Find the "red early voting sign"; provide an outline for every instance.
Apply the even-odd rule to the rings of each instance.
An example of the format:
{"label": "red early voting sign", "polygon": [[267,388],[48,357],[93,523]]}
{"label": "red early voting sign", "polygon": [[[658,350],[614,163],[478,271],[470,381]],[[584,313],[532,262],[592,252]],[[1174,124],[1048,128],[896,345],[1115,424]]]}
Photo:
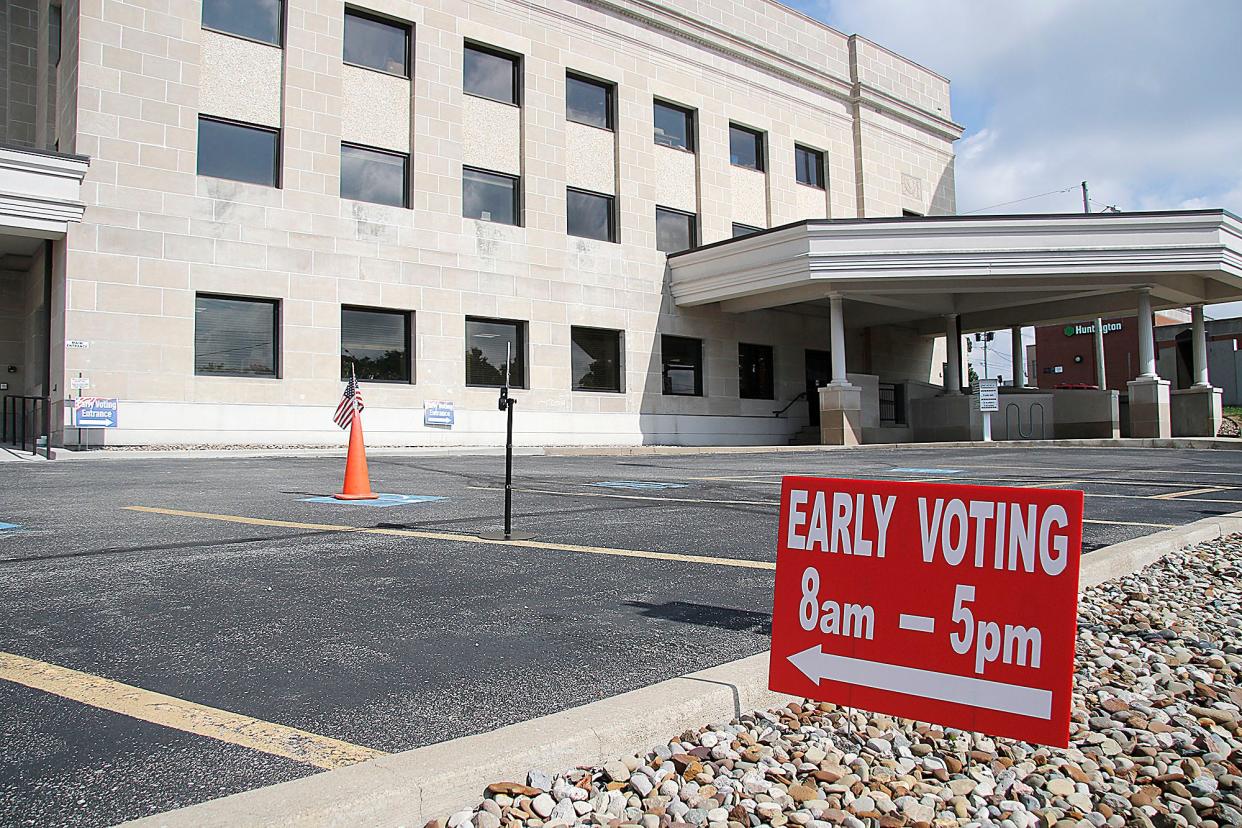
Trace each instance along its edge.
{"label": "red early voting sign", "polygon": [[782,489],[770,672],[772,690],[955,727],[1063,747],[1067,747],[1074,660],[1083,499],[1081,491],[786,477]]}

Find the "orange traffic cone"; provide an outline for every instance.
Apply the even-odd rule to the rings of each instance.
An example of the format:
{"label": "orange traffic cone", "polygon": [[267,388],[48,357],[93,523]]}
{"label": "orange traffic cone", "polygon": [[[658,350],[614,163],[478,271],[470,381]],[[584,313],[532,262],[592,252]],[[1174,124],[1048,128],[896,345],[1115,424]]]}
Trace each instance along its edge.
{"label": "orange traffic cone", "polygon": [[344,500],[354,500],[377,499],[378,495],[371,490],[366,459],[360,412],[355,412],[352,420],[343,489],[341,493],[335,494],[334,498]]}

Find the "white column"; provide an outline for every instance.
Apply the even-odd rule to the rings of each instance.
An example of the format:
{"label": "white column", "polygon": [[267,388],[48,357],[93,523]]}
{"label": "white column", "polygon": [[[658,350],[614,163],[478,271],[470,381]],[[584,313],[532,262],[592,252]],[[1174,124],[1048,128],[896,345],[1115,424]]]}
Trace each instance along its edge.
{"label": "white column", "polygon": [[1193,305],[1192,310],[1192,331],[1194,386],[1199,387],[1210,387],[1208,367],[1204,309],[1203,305]]}
{"label": "white column", "polygon": [[1104,323],[1102,317],[1097,317],[1095,324],[1095,331],[1093,337],[1096,386],[1101,390],[1105,390],[1107,386],[1106,368],[1104,342]]}
{"label": "white column", "polygon": [[831,369],[831,385],[849,385],[846,367],[845,335],[843,319],[842,297],[834,295],[830,297],[831,311],[830,315]]}
{"label": "white column", "polygon": [[1026,383],[1026,372],[1025,349],[1022,336],[1022,326],[1016,325],[1011,327],[1011,361],[1013,369],[1013,385],[1018,388],[1024,387]]}
{"label": "white column", "polygon": [[961,394],[961,343],[958,328],[958,313],[945,314],[946,326],[946,369],[944,377],[944,389],[946,394]]}
{"label": "white column", "polygon": [[1138,298],[1138,320],[1140,376],[1143,379],[1153,379],[1158,377],[1155,353],[1152,309],[1151,306],[1150,289],[1144,288],[1139,291]]}

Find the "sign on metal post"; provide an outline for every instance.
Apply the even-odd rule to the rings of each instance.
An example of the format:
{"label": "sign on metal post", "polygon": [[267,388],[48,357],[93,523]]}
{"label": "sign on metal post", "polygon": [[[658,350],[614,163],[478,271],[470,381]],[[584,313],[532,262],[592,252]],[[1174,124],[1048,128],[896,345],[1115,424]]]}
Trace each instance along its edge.
{"label": "sign on metal post", "polygon": [[964,729],[1063,747],[1068,745],[1075,644],[1083,496],[1081,491],[786,477],[782,487],[770,670],[771,690]]}
{"label": "sign on metal post", "polygon": [[114,398],[80,397],[73,400],[74,426],[78,428],[118,428],[118,400]]}
{"label": "sign on metal post", "polygon": [[999,384],[997,380],[985,379],[980,379],[978,382],[978,396],[979,410],[982,412],[995,412],[999,411]]}

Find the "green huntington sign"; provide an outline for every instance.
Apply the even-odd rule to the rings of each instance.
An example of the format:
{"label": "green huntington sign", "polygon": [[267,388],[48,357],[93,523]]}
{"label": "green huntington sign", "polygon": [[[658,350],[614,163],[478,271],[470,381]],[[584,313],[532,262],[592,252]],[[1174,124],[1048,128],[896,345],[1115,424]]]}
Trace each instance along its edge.
{"label": "green huntington sign", "polygon": [[[1068,337],[1078,335],[1095,333],[1095,323],[1089,323],[1087,324],[1074,324],[1065,326],[1063,330],[1064,335]],[[1103,333],[1107,334],[1120,331],[1122,328],[1122,322],[1107,322],[1103,324]]]}

